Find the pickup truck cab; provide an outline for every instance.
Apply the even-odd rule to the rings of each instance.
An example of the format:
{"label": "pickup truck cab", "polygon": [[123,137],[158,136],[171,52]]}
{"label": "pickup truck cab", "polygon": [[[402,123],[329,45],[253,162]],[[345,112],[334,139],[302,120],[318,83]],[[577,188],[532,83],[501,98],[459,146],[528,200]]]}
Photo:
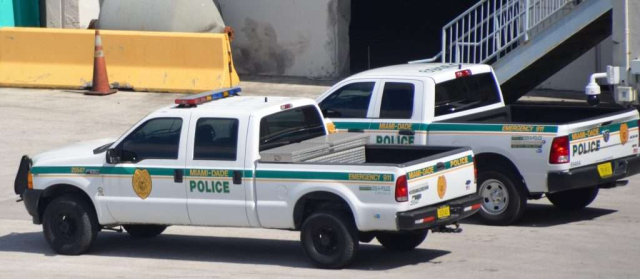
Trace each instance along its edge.
{"label": "pickup truck cab", "polygon": [[479,215],[489,224],[505,225],[513,223],[521,217],[528,199],[537,199],[545,195],[556,206],[562,209],[581,209],[590,204],[596,197],[600,188],[610,188],[627,184],[622,179],[640,172],[640,158],[638,154],[638,110],[619,107],[594,107],[560,104],[523,104],[505,105],[499,84],[491,67],[486,65],[446,64],[407,64],[374,69],[352,76],[338,83],[317,99],[324,116],[333,121],[339,132],[359,132],[370,135],[371,141],[380,144],[435,145],[470,146],[475,153],[479,173],[478,192],[483,198],[483,205]]}
{"label": "pickup truck cab", "polygon": [[112,229],[122,226],[133,237],[152,237],[161,234],[168,225],[245,227],[299,230],[304,251],[314,264],[326,268],[341,268],[353,259],[360,241],[370,242],[375,236],[388,249],[411,250],[425,239],[429,229],[440,231],[479,210],[481,201],[476,194],[475,171],[473,153],[469,148],[445,147],[371,145],[362,134],[328,134],[319,109],[313,100],[300,98],[236,96],[239,87],[179,99],[172,105],[151,113],[118,139],[82,143],[43,153],[33,157],[23,156],[14,189],[23,197],[26,208],[36,224],[42,223],[45,237],[54,251],[61,254],[79,254],[87,251],[101,229]]}

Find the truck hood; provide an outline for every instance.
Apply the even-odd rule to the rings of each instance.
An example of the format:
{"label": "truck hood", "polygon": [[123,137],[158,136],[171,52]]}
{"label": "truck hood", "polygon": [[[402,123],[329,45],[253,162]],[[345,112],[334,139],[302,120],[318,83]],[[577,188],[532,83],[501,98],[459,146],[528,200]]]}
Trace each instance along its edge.
{"label": "truck hood", "polygon": [[98,139],[100,140],[95,140],[77,143],[66,146],[38,154],[32,158],[33,166],[41,166],[50,165],[60,166],[93,165],[101,165],[105,159],[105,153],[94,154],[93,150],[106,144],[115,142],[115,139]]}

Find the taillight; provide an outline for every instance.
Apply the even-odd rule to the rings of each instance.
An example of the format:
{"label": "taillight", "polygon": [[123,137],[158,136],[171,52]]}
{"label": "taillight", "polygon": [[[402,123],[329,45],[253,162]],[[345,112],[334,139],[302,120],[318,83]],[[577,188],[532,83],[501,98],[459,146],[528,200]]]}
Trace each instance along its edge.
{"label": "taillight", "polygon": [[28,189],[32,190],[33,188],[33,176],[31,172],[30,171],[28,172],[27,183]]}
{"label": "taillight", "polygon": [[402,175],[404,176],[397,177],[399,178],[396,180],[395,197],[395,198],[397,202],[407,202],[408,200],[408,188],[406,176]]}
{"label": "taillight", "polygon": [[568,135],[563,137],[558,137],[553,140],[551,147],[549,161],[550,164],[562,164],[570,162],[570,154],[569,139]]}
{"label": "taillight", "polygon": [[478,179],[478,173],[477,164],[475,160],[475,157],[473,162],[474,170],[474,183],[477,183]]}
{"label": "taillight", "polygon": [[464,71],[459,71],[455,73],[456,78],[467,77],[467,76],[471,76],[472,74],[471,70],[462,70]]}

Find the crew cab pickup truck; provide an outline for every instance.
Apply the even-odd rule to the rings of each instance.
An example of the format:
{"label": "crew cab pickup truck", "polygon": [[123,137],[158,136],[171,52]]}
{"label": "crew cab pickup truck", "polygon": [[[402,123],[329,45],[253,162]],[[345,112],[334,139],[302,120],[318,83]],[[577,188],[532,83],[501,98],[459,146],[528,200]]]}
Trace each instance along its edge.
{"label": "crew cab pickup truck", "polygon": [[491,67],[486,65],[420,64],[406,64],[374,69],[352,76],[338,83],[317,99],[324,116],[332,120],[339,132],[360,132],[370,135],[371,141],[381,144],[432,145],[469,146],[473,149],[478,169],[478,194],[483,197],[482,209],[478,215],[487,223],[497,225],[511,224],[521,217],[528,199],[539,199],[544,195],[558,208],[572,210],[584,208],[595,199],[600,189],[626,185],[625,178],[640,172],[640,158],[638,154],[638,110],[619,107],[591,107],[580,105],[519,104],[505,105],[499,84]]}
{"label": "crew cab pickup truck", "polygon": [[161,234],[168,225],[223,226],[300,230],[303,250],[314,264],[324,268],[341,268],[353,259],[360,241],[369,242],[375,237],[386,249],[411,250],[424,240],[429,229],[436,231],[460,230],[449,226],[479,210],[481,199],[477,196],[473,153],[469,148],[386,145],[368,144],[368,137],[358,134],[329,134],[317,104],[313,100],[300,98],[236,96],[239,87],[177,99],[176,104],[151,113],[117,140],[103,140],[78,144],[30,157],[24,155],[16,178],[15,191],[22,195],[27,210],[35,224],[42,224],[45,238],[54,251],[61,254],[80,254],[87,251],[101,229],[117,229],[120,225],[133,237],[152,237]]}

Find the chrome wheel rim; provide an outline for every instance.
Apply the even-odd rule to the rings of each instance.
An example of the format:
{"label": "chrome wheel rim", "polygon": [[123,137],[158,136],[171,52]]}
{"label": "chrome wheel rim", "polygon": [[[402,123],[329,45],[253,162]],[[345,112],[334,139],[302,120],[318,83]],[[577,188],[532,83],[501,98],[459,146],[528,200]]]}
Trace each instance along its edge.
{"label": "chrome wheel rim", "polygon": [[490,179],[483,182],[480,188],[480,194],[483,198],[483,202],[482,207],[483,211],[491,215],[496,215],[500,214],[504,212],[508,206],[509,202],[509,194],[507,189],[505,185],[501,181],[494,179]]}

